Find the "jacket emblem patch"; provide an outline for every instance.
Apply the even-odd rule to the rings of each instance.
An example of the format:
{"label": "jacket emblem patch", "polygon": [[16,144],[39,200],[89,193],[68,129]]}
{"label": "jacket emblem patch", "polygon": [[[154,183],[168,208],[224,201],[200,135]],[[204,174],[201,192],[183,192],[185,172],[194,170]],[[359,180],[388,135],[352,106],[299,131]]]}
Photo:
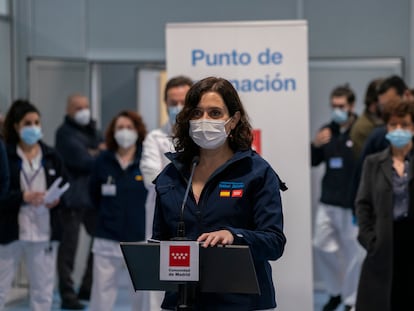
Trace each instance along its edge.
{"label": "jacket emblem patch", "polygon": [[240,182],[220,182],[219,185],[219,196],[222,197],[228,198],[230,197],[235,198],[239,198],[243,196],[244,183]]}

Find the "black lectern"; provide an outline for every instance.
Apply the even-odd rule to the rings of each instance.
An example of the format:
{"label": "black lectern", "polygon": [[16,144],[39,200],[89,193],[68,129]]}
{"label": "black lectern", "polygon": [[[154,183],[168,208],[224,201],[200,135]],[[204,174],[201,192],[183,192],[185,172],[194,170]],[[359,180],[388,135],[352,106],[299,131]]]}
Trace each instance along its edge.
{"label": "black lectern", "polygon": [[[252,258],[250,251],[248,246],[233,245],[204,248],[200,246],[199,263],[199,278],[198,285],[201,292],[227,293],[260,294],[260,291]],[[179,285],[187,282],[167,281],[162,281],[159,279],[160,265],[160,244],[156,243],[136,242],[121,242],[120,244],[133,285],[135,290],[150,290],[173,291],[179,291]]]}

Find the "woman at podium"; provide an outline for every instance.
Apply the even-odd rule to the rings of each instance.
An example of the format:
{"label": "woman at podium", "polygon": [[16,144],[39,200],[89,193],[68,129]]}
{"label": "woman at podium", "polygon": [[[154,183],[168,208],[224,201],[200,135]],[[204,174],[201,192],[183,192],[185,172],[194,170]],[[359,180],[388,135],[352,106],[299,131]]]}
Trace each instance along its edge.
{"label": "woman at podium", "polygon": [[[208,77],[194,84],[187,93],[184,107],[177,117],[173,138],[176,152],[165,154],[172,161],[158,176],[155,181],[157,196],[153,230],[153,239],[168,240],[176,238],[196,240],[204,247],[235,244],[249,246],[253,258],[261,295],[236,294],[202,293],[196,291],[193,310],[264,310],[276,308],[275,292],[269,260],[276,260],[282,256],[286,240],[283,230],[283,217],[280,190],[288,189],[269,164],[251,148],[253,138],[251,126],[244,108],[236,91],[230,82],[222,78]],[[177,305],[177,293],[167,292],[162,305],[162,309],[175,310]]]}

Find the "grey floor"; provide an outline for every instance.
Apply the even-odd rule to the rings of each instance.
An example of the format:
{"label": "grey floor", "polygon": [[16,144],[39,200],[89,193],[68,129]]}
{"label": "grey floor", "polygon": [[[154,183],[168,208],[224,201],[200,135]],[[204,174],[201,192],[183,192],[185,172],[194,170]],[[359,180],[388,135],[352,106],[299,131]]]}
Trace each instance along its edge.
{"label": "grey floor", "polygon": [[[29,303],[27,295],[22,295],[9,303],[3,311],[29,311]],[[128,300],[128,290],[121,288],[118,293],[117,301],[115,307],[113,311],[130,311],[130,306],[126,303]],[[327,299],[327,295],[323,292],[315,292],[314,299],[314,311],[320,311],[323,305]],[[60,301],[58,293],[56,291],[54,298],[53,306],[52,310],[55,311],[61,310],[60,307]],[[342,306],[337,308],[338,311],[342,311]],[[87,302],[84,303],[87,305]]]}

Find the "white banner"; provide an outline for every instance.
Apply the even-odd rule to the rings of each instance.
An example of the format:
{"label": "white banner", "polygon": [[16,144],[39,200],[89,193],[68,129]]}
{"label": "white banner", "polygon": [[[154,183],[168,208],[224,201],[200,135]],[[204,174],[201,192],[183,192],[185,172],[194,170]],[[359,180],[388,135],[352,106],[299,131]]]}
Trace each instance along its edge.
{"label": "white banner", "polygon": [[196,80],[210,76],[219,76],[230,80],[238,91],[255,130],[255,148],[273,167],[290,189],[282,194],[287,242],[285,253],[281,259],[273,263],[273,276],[276,288],[278,310],[284,311],[301,310],[313,310],[313,289],[312,266],[309,138],[308,67],[307,25],[306,21],[260,21],[252,22],[192,23],[166,24],[167,72],[168,77],[184,74]]}

